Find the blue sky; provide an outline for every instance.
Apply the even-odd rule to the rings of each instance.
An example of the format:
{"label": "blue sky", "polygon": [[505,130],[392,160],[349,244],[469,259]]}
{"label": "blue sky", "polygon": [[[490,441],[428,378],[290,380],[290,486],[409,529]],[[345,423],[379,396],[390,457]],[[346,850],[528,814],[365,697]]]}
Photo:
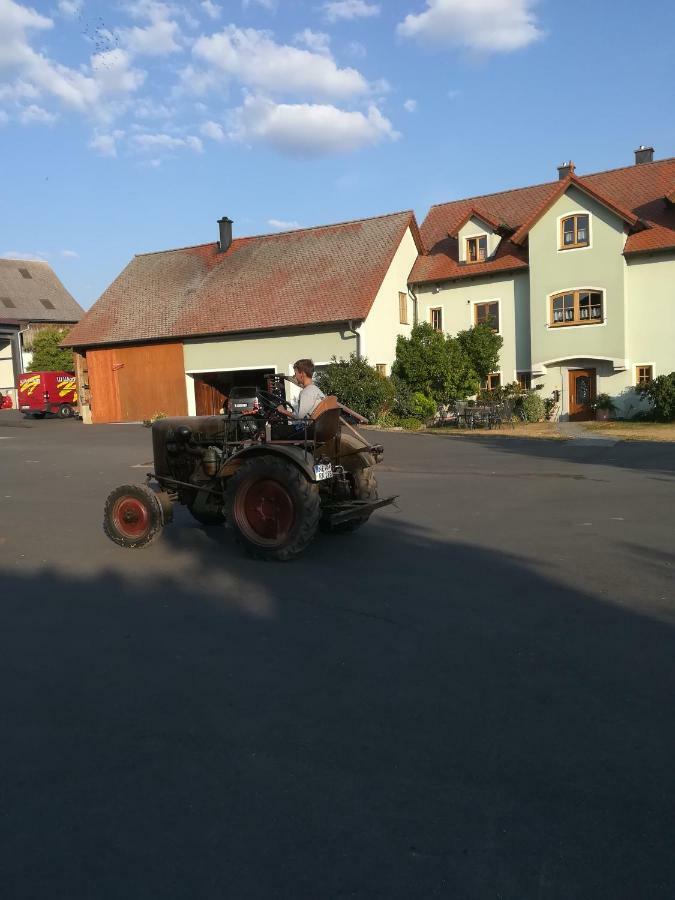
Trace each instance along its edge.
{"label": "blue sky", "polygon": [[669,0],[640,5],[631,0],[568,0],[315,0],[119,0],[56,0],[34,3],[0,0],[0,138],[2,153],[0,255],[45,258],[84,307],[89,307],[134,254],[216,240],[218,217],[230,215],[236,235],[263,233],[413,208],[421,221],[432,203],[555,179],[557,164],[572,157],[580,174],[630,164],[638,144],[653,144],[657,159],[675,155],[674,60],[675,5]]}

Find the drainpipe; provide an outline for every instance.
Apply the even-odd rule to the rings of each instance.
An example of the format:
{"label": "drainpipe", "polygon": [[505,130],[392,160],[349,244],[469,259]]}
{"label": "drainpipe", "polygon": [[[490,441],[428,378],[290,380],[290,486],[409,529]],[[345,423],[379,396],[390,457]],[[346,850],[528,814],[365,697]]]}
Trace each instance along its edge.
{"label": "drainpipe", "polygon": [[346,332],[351,333],[356,337],[356,357],[359,361],[361,358],[361,335],[358,329],[354,327],[354,320],[349,320],[347,323],[348,327]]}
{"label": "drainpipe", "polygon": [[413,325],[418,325],[418,299],[413,287],[409,285],[408,290],[409,294],[413,301]]}

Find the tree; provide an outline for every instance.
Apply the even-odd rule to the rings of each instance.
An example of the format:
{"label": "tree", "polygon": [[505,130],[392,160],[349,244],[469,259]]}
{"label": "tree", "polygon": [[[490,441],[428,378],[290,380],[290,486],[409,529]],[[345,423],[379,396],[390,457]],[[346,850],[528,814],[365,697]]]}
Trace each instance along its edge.
{"label": "tree", "polygon": [[353,352],[348,360],[332,358],[331,363],[316,378],[317,385],[327,395],[334,394],[341,403],[373,421],[392,403],[394,390],[390,380],[379,374],[376,369],[369,364],[366,358],[358,358]]}
{"label": "tree", "polygon": [[33,357],[31,363],[28,367],[30,371],[74,371],[73,352],[69,349],[63,349],[58,346],[68,336],[68,329],[60,329],[53,326],[39,331],[33,339],[32,348]]}
{"label": "tree", "polygon": [[419,392],[439,402],[446,402],[450,399],[462,399],[478,390],[478,378],[466,353],[457,340],[446,336],[441,332],[436,330],[428,323],[419,323],[413,327],[409,338],[400,335],[397,340],[396,360],[392,369],[393,374],[404,380],[414,392]]}
{"label": "tree", "polygon": [[481,323],[474,327],[458,333],[457,340],[467,355],[481,383],[485,383],[489,374],[498,370],[500,351],[503,344],[502,336],[495,332],[489,324]]}

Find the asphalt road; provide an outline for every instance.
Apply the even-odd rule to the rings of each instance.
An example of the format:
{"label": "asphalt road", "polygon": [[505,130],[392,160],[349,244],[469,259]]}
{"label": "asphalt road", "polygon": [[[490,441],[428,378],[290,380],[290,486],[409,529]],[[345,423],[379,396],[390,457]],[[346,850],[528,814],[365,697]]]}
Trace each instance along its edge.
{"label": "asphalt road", "polygon": [[260,564],[241,557],[224,529],[203,529],[183,509],[157,543],[142,552],[124,551],[106,540],[100,527],[104,497],[119,482],[142,481],[150,459],[149,432],[137,426],[86,426],[74,421],[23,421],[14,413],[0,413],[0,823],[0,890],[7,899],[229,898],[485,898],[577,900],[674,897],[675,603],[673,542],[675,445],[619,444],[613,447],[495,437],[453,438],[385,433],[386,455],[379,473],[381,492],[400,493],[399,509],[382,510],[358,535],[319,538],[307,556],[290,564]]}

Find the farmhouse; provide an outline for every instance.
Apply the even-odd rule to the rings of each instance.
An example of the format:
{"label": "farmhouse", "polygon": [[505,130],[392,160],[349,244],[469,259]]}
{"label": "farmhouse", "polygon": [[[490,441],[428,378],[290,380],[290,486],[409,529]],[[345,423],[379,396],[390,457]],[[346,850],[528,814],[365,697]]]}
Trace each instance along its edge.
{"label": "farmhouse", "polygon": [[504,338],[499,370],[489,377],[487,388],[517,380],[523,387],[542,387],[544,395],[556,398],[562,419],[581,420],[593,417],[593,403],[598,393],[609,393],[622,413],[629,416],[640,409],[634,386],[675,369],[675,158],[653,161],[653,148],[640,147],[633,166],[578,177],[571,162],[560,167],[558,181],[436,205],[430,210],[420,230],[428,251],[417,260],[410,278],[412,292],[417,297],[420,319],[451,334],[481,322],[489,322]]}
{"label": "farmhouse", "polygon": [[83,400],[89,403],[92,422],[137,421],[161,412],[171,415],[216,413],[233,385],[263,385],[268,374],[292,374],[293,361],[310,356],[319,367],[354,353],[366,356],[384,374],[389,374],[398,334],[408,334],[414,322],[413,300],[408,292],[408,276],[422,247],[414,214],[409,211],[361,220],[259,236],[233,238],[231,219],[220,219],[218,242],[136,256],[71,332],[67,343],[76,350]]}

